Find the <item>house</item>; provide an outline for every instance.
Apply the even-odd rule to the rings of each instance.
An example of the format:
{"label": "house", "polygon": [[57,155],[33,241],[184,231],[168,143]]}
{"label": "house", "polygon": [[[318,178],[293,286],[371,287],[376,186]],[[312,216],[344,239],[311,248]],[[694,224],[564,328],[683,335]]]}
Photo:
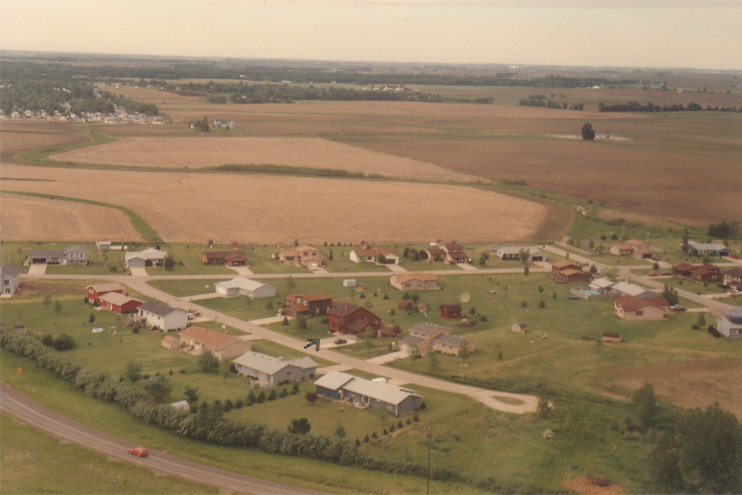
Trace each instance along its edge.
{"label": "house", "polygon": [[722,275],[718,266],[712,265],[703,265],[695,268],[691,270],[691,279],[698,283],[718,283],[722,281]]}
{"label": "house", "polygon": [[328,327],[330,332],[346,334],[360,334],[369,328],[375,335],[382,327],[381,318],[380,318],[365,308],[347,303],[342,303],[336,305],[327,312],[329,319]]}
{"label": "house", "polygon": [[162,339],[161,343],[162,347],[168,350],[178,350],[180,347],[180,342],[179,338],[171,335],[167,335]]}
{"label": "house", "polygon": [[731,287],[735,287],[742,290],[742,269],[738,268],[733,268],[724,273],[723,278],[723,282],[725,286]]}
{"label": "house", "polygon": [[60,250],[30,250],[28,256],[29,262],[32,264],[62,264],[64,260],[64,251]]}
{"label": "house", "polygon": [[446,244],[442,243],[439,243],[438,247],[444,251],[444,260],[448,262],[459,263],[467,263],[469,260],[469,258],[464,251],[462,246],[456,243],[450,243]]}
{"label": "house", "polygon": [[617,244],[610,246],[609,251],[611,254],[619,256],[628,256],[633,255],[635,249],[631,245],[625,244]]}
{"label": "house", "polygon": [[111,241],[96,241],[96,247],[101,251],[105,251],[110,250],[112,245]]}
{"label": "house", "polygon": [[367,249],[357,249],[350,252],[350,260],[356,263],[364,262],[368,262],[382,264],[400,264],[400,258],[392,249],[376,248],[371,248]]}
{"label": "house", "polygon": [[428,262],[441,261],[445,259],[446,253],[444,250],[437,247],[426,247],[424,250]]}
{"label": "house", "polygon": [[656,293],[650,291],[643,287],[636,284],[621,281],[616,283],[612,285],[611,290],[615,292],[619,297],[628,295],[644,299],[645,298],[651,298],[656,297]]}
{"label": "house", "polygon": [[379,379],[369,380],[340,372],[334,371],[324,375],[315,381],[316,393],[321,396],[333,400],[345,401],[356,407],[364,409],[376,407],[380,404],[386,408],[389,413],[400,416],[420,409],[422,397],[413,391],[387,383],[385,379]]}
{"label": "house", "polygon": [[225,333],[210,330],[196,326],[192,326],[180,332],[179,337],[179,343],[180,347],[192,354],[200,355],[204,352],[210,352],[216,357],[221,360],[226,360],[233,359],[252,349],[252,343]]}
{"label": "house", "polygon": [[602,294],[610,293],[612,290],[612,288],[616,283],[606,278],[598,278],[591,281],[588,288],[593,291]]}
{"label": "house", "polygon": [[684,278],[691,278],[691,271],[697,266],[692,264],[684,263],[677,264],[672,267],[673,274],[679,277]]}
{"label": "house", "polygon": [[440,309],[441,311],[441,317],[445,319],[458,319],[462,318],[462,308],[460,304],[443,304]]}
{"label": "house", "polygon": [[526,323],[516,323],[511,326],[511,332],[516,333],[523,334],[527,333],[527,327]]}
{"label": "house", "polygon": [[567,261],[556,262],[551,264],[552,268],[552,277],[554,277],[559,271],[569,269],[578,270],[582,270],[582,265],[578,264]]}
{"label": "house", "polygon": [[248,260],[244,253],[240,251],[209,251],[202,253],[202,263],[208,265],[223,264],[227,266],[247,266]]}
{"label": "house", "polygon": [[742,307],[736,307],[729,310],[724,317],[717,319],[717,331],[722,335],[730,339],[742,339]]}
{"label": "house", "polygon": [[237,277],[230,280],[217,282],[214,285],[216,293],[226,296],[236,296],[240,295],[249,297],[251,299],[257,299],[273,297],[276,295],[276,288],[270,285],[254,280],[241,277]]}
{"label": "house", "polygon": [[467,350],[473,353],[475,350],[475,344],[472,340],[467,340],[451,334],[451,329],[443,326],[427,323],[418,323],[409,328],[409,335],[404,338],[400,341],[401,349],[409,352],[414,346],[421,356],[432,350],[448,354],[457,355],[465,345]]}
{"label": "house", "polygon": [[275,386],[289,382],[296,382],[314,378],[316,371],[317,363],[308,357],[304,357],[285,361],[282,357],[275,357],[260,353],[250,351],[243,354],[233,360],[236,369],[239,374],[252,378],[262,385]]}
{"label": "house", "polygon": [[124,254],[124,265],[129,268],[150,266],[162,264],[167,257],[167,252],[153,248],[149,248],[142,251],[131,251]]}
{"label": "house", "polygon": [[650,248],[649,244],[648,244],[643,241],[635,239],[628,239],[630,240],[626,240],[624,244],[628,245],[635,249],[635,250],[640,249],[648,249]]}
{"label": "house", "polygon": [[520,254],[522,250],[528,255],[527,262],[545,261],[545,257],[542,251],[536,247],[502,246],[504,247],[494,248],[495,255],[504,261],[511,260],[520,260]]}
{"label": "house", "polygon": [[553,278],[556,283],[567,283],[590,282],[592,278],[591,274],[580,269],[567,268],[560,271],[553,275]]}
{"label": "house", "polygon": [[639,248],[635,248],[632,256],[637,259],[656,259],[656,254],[655,250],[651,249]]}
{"label": "house", "polygon": [[326,314],[333,306],[333,299],[331,295],[326,293],[313,293],[308,295],[300,294],[292,294],[284,298],[285,314],[295,318],[299,316],[303,316],[307,317],[315,315]]}
{"label": "house", "polygon": [[627,320],[661,320],[668,311],[670,304],[666,299],[661,297],[647,298],[641,298],[629,295],[625,295],[615,300],[614,305],[614,314],[620,318]]}
{"label": "house", "polygon": [[601,339],[603,342],[618,343],[622,342],[622,336],[620,333],[608,332],[603,332]]}
{"label": "house", "polygon": [[64,264],[81,264],[85,265],[89,264],[89,254],[90,248],[83,246],[77,245],[64,249]]}
{"label": "house", "polygon": [[701,243],[693,241],[688,241],[688,253],[695,256],[700,256],[707,255],[717,257],[725,257],[730,255],[731,253],[730,249],[722,243]]}
{"label": "house", "polygon": [[0,283],[2,286],[2,297],[12,297],[17,290],[20,284],[20,269],[13,266],[5,264],[6,265],[0,265]]}
{"label": "house", "polygon": [[295,264],[299,266],[304,266],[310,269],[314,270],[322,266],[323,262],[317,249],[311,246],[305,245],[300,245],[294,250],[290,251],[286,251],[279,253],[279,260],[283,263],[288,263]]}
{"label": "house", "polygon": [[111,291],[99,296],[98,301],[100,307],[118,314],[131,313],[136,312],[138,307],[143,303],[141,301],[118,292]]}
{"label": "house", "polygon": [[411,291],[415,290],[419,291],[432,290],[436,290],[440,289],[437,282],[437,278],[434,274],[418,272],[410,272],[408,273],[396,274],[390,277],[390,284],[394,287],[402,291]]}
{"label": "house", "polygon": [[123,294],[124,288],[120,283],[103,283],[101,284],[94,284],[86,287],[86,294],[85,301],[92,304],[99,305],[99,297],[107,293],[112,292]]}
{"label": "house", "polygon": [[187,325],[187,312],[179,309],[172,308],[158,301],[149,301],[144,303],[137,308],[137,314],[140,318],[145,320],[146,325],[151,328],[166,331],[184,329]]}
{"label": "house", "polygon": [[356,285],[356,280],[354,279],[344,279],[342,285],[347,288],[354,288]]}

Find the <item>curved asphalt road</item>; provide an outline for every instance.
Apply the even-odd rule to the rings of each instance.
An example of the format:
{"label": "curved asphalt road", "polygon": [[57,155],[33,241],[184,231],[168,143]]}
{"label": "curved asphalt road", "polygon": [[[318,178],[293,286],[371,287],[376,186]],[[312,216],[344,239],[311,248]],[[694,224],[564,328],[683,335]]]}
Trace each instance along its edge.
{"label": "curved asphalt road", "polygon": [[316,494],[324,493],[264,480],[192,461],[151,449],[148,457],[140,458],[130,455],[127,450],[135,445],[131,442],[108,434],[82,424],[53,411],[24,396],[8,385],[0,381],[0,411],[20,421],[31,425],[55,437],[84,446],[113,458],[129,462],[162,473],[217,487],[225,491],[249,494],[275,494],[279,495]]}

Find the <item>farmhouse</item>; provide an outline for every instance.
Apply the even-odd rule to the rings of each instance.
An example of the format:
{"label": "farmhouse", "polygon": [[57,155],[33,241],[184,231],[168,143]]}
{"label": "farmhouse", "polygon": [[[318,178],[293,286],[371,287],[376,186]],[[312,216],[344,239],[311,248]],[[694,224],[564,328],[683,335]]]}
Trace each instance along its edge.
{"label": "farmhouse", "polygon": [[198,355],[204,352],[210,352],[220,360],[231,359],[241,355],[246,352],[251,351],[252,347],[251,343],[225,333],[210,330],[196,326],[192,326],[180,332],[179,337],[179,345],[189,353]]}
{"label": "farmhouse", "polygon": [[717,331],[721,334],[730,339],[742,339],[742,307],[736,307],[729,310],[724,317],[717,319]]}
{"label": "farmhouse", "polygon": [[111,291],[99,296],[98,301],[100,307],[118,314],[131,313],[136,312],[138,307],[143,303],[141,301],[118,292]]}
{"label": "farmhouse", "polygon": [[302,245],[291,251],[286,251],[279,253],[279,260],[283,263],[289,263],[306,267],[313,270],[322,266],[323,262],[317,249],[311,246],[306,245]]}
{"label": "farmhouse", "polygon": [[701,256],[706,255],[718,257],[722,257],[729,256],[731,253],[730,249],[722,243],[701,243],[693,241],[688,241],[688,253],[695,256]]}
{"label": "farmhouse", "polygon": [[409,335],[404,338],[400,341],[401,349],[410,352],[415,347],[420,355],[424,355],[431,350],[453,355],[458,355],[465,346],[469,352],[473,353],[475,350],[475,344],[472,340],[467,340],[451,334],[451,329],[446,327],[441,326],[428,323],[418,323],[409,328]]}
{"label": "farmhouse", "polygon": [[411,291],[416,290],[420,291],[429,290],[436,290],[440,289],[437,282],[437,277],[433,274],[418,272],[409,272],[411,273],[396,274],[390,277],[390,284],[394,287],[402,291]]}
{"label": "farmhouse", "polygon": [[281,357],[276,358],[265,354],[250,351],[241,355],[233,361],[239,374],[252,378],[262,385],[274,386],[289,382],[295,382],[313,378],[315,376],[317,364],[311,358],[306,357],[290,360],[285,360]]}
{"label": "farmhouse", "polygon": [[346,334],[359,334],[363,332],[368,328],[374,333],[378,332],[382,327],[381,319],[370,311],[362,307],[347,303],[342,303],[335,306],[327,312],[329,319],[328,327],[330,332]]}
{"label": "farmhouse", "polygon": [[164,304],[157,301],[149,301],[144,303],[137,308],[137,315],[141,318],[145,320],[146,325],[151,328],[166,331],[184,329],[187,325],[187,312],[179,309],[172,308]]}
{"label": "farmhouse", "polygon": [[110,292],[115,292],[123,295],[124,288],[121,284],[115,283],[104,283],[102,284],[94,284],[86,287],[86,302],[93,304],[98,305],[100,296]]}
{"label": "farmhouse", "polygon": [[357,249],[350,252],[350,260],[356,263],[365,262],[369,262],[383,264],[400,264],[400,257],[394,253],[394,251],[390,249],[378,248],[371,248],[369,249]]}
{"label": "farmhouse", "polygon": [[633,255],[635,249],[631,245],[625,244],[616,244],[609,247],[609,253],[619,256],[628,256]]}
{"label": "farmhouse", "polygon": [[6,265],[0,265],[0,277],[2,288],[2,297],[12,297],[18,289],[20,282],[20,269],[13,266],[5,264]]}
{"label": "farmhouse", "polygon": [[415,411],[420,409],[422,397],[413,391],[387,383],[385,379],[378,379],[370,380],[353,376],[342,372],[332,371],[315,381],[316,391],[318,395],[334,400],[346,401],[356,407],[363,409],[376,407],[380,403],[391,413],[398,416]]}
{"label": "farmhouse", "polygon": [[292,294],[284,298],[285,314],[292,317],[326,314],[333,307],[333,300],[331,295],[326,293],[315,293],[311,294]]}
{"label": "farmhouse", "polygon": [[249,297],[251,299],[257,299],[273,297],[276,295],[276,288],[258,281],[241,277],[237,277],[227,281],[221,281],[214,284],[216,293],[226,296],[236,296],[240,295]]}
{"label": "farmhouse", "polygon": [[244,253],[240,251],[211,251],[202,253],[202,262],[207,265],[222,264],[233,267],[236,266],[247,266],[248,260]]}
{"label": "farmhouse", "polygon": [[441,317],[445,319],[460,319],[462,316],[462,308],[460,304],[442,304],[440,310],[441,308]]}
{"label": "farmhouse", "polygon": [[614,314],[620,318],[627,320],[662,320],[669,309],[670,304],[667,300],[661,297],[647,298],[640,298],[630,295],[626,295],[615,300],[614,305]]}
{"label": "farmhouse", "polygon": [[149,248],[142,251],[134,251],[126,252],[124,256],[124,265],[129,268],[150,266],[162,264],[167,257],[167,252],[153,248]]}

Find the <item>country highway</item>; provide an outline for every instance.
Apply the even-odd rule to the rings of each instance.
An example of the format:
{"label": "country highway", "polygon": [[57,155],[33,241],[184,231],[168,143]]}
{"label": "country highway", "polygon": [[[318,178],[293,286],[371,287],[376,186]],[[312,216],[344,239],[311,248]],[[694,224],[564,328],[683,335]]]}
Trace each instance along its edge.
{"label": "country highway", "polygon": [[35,427],[57,438],[81,445],[104,454],[109,457],[133,463],[160,473],[171,475],[219,488],[224,491],[248,494],[279,494],[283,495],[318,494],[322,492],[286,485],[232,472],[179,457],[149,448],[149,456],[141,458],[130,455],[127,450],[135,445],[131,442],[111,435],[82,424],[49,409],[21,394],[4,382],[0,382],[0,411],[22,422]]}

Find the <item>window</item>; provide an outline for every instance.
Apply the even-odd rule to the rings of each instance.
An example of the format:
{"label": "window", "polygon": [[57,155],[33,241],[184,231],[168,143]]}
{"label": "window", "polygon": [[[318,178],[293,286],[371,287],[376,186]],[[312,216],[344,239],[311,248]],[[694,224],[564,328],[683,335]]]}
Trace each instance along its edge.
{"label": "window", "polygon": [[641,310],[636,311],[636,316],[643,316],[643,311]]}

